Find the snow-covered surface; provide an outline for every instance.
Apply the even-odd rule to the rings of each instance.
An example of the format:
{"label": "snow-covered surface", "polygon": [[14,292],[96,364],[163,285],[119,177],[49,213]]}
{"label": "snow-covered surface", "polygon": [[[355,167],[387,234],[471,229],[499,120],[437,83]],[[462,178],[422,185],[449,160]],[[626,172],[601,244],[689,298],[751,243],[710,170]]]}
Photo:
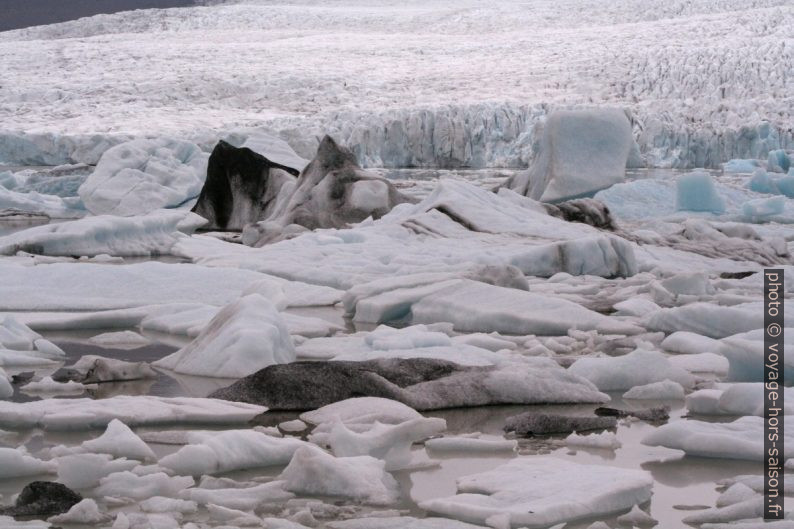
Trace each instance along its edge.
{"label": "snow-covered surface", "polygon": [[507,2],[485,8],[477,2],[403,3],[349,1],[327,5],[296,1],[275,6],[251,1],[212,7],[134,11],[9,32],[0,36],[0,58],[12,83],[2,86],[0,120],[4,125],[0,161],[52,165],[70,160],[96,163],[102,151],[134,135],[183,137],[204,144],[219,138],[218,129],[234,130],[259,125],[282,133],[306,159],[323,132],[335,132],[368,164],[502,166],[526,163],[531,147],[530,128],[550,105],[578,104],[628,107],[635,116],[635,129],[644,158],[657,165],[715,166],[734,158],[766,158],[769,150],[792,147],[790,101],[785,74],[793,59],[781,43],[787,27],[776,23],[791,16],[791,6],[783,0],[766,0],[749,5],[735,0],[705,0],[681,6],[648,0],[612,2],[608,8],[589,0],[543,3]]}

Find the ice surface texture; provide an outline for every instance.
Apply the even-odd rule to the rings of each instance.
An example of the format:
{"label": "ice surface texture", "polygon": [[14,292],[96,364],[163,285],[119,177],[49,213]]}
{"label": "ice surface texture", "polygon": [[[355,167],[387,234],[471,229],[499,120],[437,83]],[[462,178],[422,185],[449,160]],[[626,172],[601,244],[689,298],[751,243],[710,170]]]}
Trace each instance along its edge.
{"label": "ice surface texture", "polygon": [[[765,0],[751,4],[737,0],[700,0],[679,8],[649,0],[612,2],[608,8],[583,0],[537,5],[514,1],[491,5],[455,2],[387,4],[349,0],[343,4],[321,5],[298,1],[277,6],[244,3],[203,8],[134,11],[5,33],[0,38],[0,62],[6,66],[0,111],[0,162],[61,164],[70,159],[95,164],[101,151],[133,134],[140,137],[157,133],[214,144],[220,136],[207,130],[264,124],[291,140],[299,154],[310,157],[321,134],[330,133],[351,147],[364,165],[522,166],[528,164],[532,125],[552,107],[572,105],[624,106],[631,110],[640,150],[650,164],[683,167],[715,166],[730,159],[765,158],[770,150],[794,148],[791,124],[791,97],[786,74],[794,60],[783,43],[792,7],[784,0]],[[285,34],[315,35],[297,46]],[[412,68],[392,68],[392,64],[410,64]]]}

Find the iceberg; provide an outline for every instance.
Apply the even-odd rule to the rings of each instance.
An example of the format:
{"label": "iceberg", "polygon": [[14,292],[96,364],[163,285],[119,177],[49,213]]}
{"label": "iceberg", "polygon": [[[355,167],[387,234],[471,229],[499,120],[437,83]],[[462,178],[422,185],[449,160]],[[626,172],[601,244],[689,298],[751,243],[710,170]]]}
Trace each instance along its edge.
{"label": "iceberg", "polygon": [[529,170],[516,176],[508,185],[513,191],[543,202],[554,202],[593,194],[623,180],[630,151],[633,143],[631,126],[625,112],[620,109],[596,108],[584,110],[560,110],[552,112],[533,135],[540,136],[537,153]]}
{"label": "iceberg", "polygon": [[155,362],[155,366],[183,374],[228,378],[244,377],[274,363],[288,363],[295,359],[294,347],[285,323],[277,309],[268,299],[256,293],[244,296],[220,310],[193,342],[178,351]]}
{"label": "iceberg", "polygon": [[572,374],[587,379],[602,391],[626,391],[638,386],[669,380],[677,383],[687,388],[693,387],[695,381],[694,377],[684,370],[673,365],[664,354],[656,351],[638,349],[628,354],[618,357],[605,357],[581,358],[572,364],[568,370]]}
{"label": "iceberg", "polygon": [[678,177],[676,184],[677,191],[676,208],[678,210],[705,212],[709,212],[719,214],[724,212],[726,207],[724,198],[718,193],[712,176],[708,173],[704,171],[696,171]]}
{"label": "iceberg", "polygon": [[[721,344],[717,352],[727,358],[729,365],[728,379],[733,381],[744,382],[760,382],[765,381],[764,366],[766,355],[764,347],[764,338],[765,330],[761,328],[763,322],[759,321],[756,329],[726,337],[721,340]],[[794,358],[789,353],[794,345],[794,326],[787,322],[784,332],[785,340],[782,355],[784,378],[783,383],[790,384],[794,381]]]}
{"label": "iceberg", "polygon": [[141,215],[158,209],[176,207],[199,195],[206,174],[208,155],[193,143],[165,138],[161,139],[137,139],[114,146],[104,152],[94,171],[79,188],[79,195],[88,210],[97,215],[110,214],[121,216]]}

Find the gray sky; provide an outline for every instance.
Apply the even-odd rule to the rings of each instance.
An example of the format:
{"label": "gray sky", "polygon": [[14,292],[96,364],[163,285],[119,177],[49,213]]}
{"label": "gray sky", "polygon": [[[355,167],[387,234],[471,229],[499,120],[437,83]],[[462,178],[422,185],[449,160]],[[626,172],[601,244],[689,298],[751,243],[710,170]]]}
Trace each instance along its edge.
{"label": "gray sky", "polygon": [[0,0],[0,31],[66,21],[102,13],[110,13],[134,9],[179,7],[197,4],[196,0]]}

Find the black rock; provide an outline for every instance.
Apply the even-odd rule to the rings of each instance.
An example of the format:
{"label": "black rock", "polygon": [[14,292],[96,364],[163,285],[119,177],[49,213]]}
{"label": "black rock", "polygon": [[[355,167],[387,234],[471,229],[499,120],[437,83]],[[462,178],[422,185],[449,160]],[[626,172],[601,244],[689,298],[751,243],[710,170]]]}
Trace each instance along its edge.
{"label": "black rock", "polygon": [[614,417],[619,418],[632,417],[649,422],[663,422],[669,420],[669,408],[663,406],[655,407],[638,410],[622,410],[614,408],[604,407],[595,408],[595,414],[602,417]]}
{"label": "black rock", "polygon": [[20,517],[39,517],[44,518],[64,513],[83,499],[81,495],[62,484],[54,482],[37,481],[26,485],[18,497],[13,507],[0,507],[0,515]]}
{"label": "black rock", "polygon": [[368,396],[387,398],[404,402],[412,400],[410,394],[403,389],[420,383],[438,379],[469,369],[454,363],[435,359],[381,359],[369,361],[340,361],[312,362],[308,361],[271,365],[234,383],[230,386],[213,392],[209,397],[267,406],[271,410],[305,410],[314,409],[349,398]]}
{"label": "black rock", "polygon": [[20,385],[32,381],[35,375],[35,372],[32,371],[28,372],[22,372],[15,375],[12,375],[11,379],[13,385]]}
{"label": "black rock", "polygon": [[567,433],[612,428],[616,426],[617,420],[613,417],[585,416],[575,416],[530,412],[507,417],[504,431],[511,431],[520,436],[540,435],[556,433]]}
{"label": "black rock", "polygon": [[207,177],[197,202],[192,211],[210,221],[204,229],[221,230],[241,230],[245,225],[262,220],[270,213],[275,205],[277,196],[285,184],[294,185],[295,177],[300,173],[297,169],[276,163],[246,147],[239,148],[221,140],[213,150],[208,162]]}
{"label": "black rock", "polygon": [[567,221],[587,224],[597,228],[612,231],[617,231],[617,225],[608,207],[602,202],[598,200],[590,198],[581,198],[567,201],[555,204],[544,204],[544,207],[549,214]]}

